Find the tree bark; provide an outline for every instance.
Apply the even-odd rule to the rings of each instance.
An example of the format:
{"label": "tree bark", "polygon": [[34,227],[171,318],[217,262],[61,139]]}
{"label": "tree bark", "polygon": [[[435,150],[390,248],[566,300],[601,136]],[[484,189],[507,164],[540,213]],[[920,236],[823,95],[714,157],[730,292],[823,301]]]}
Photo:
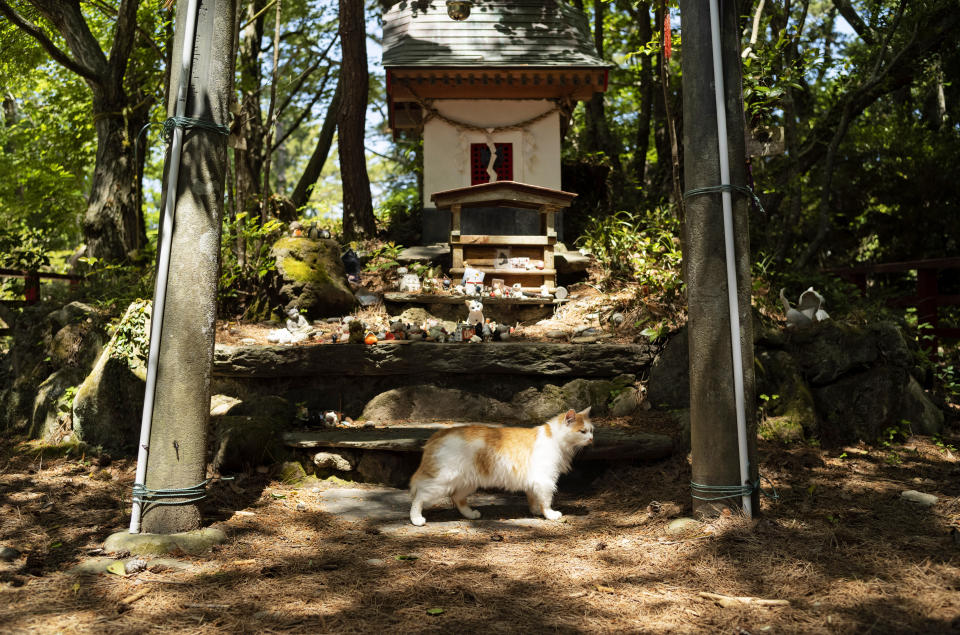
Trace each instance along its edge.
{"label": "tree bark", "polygon": [[299,210],[309,202],[310,196],[323,168],[331,148],[342,99],[342,83],[339,79],[334,94],[328,107],[316,146],[295,188],[291,198],[294,207]]}
{"label": "tree bark", "polygon": [[[654,80],[653,76],[652,59],[650,55],[642,55],[640,62],[640,110],[638,114],[638,120],[636,138],[636,147],[633,165],[633,173],[637,184],[645,189],[646,169],[646,156],[649,150],[653,101]],[[641,42],[649,42],[652,37],[652,30],[650,21],[649,6],[644,3],[637,7],[636,16],[638,23],[638,36]]]}
{"label": "tree bark", "polygon": [[367,68],[364,4],[361,0],[340,0],[339,33],[342,50],[341,80],[343,87],[343,101],[337,121],[339,134],[338,143],[343,194],[343,235],[346,242],[374,236],[376,230],[365,153],[365,127],[369,82]]}
{"label": "tree bark", "polygon": [[[590,100],[585,103],[585,119],[586,137],[585,149],[590,152],[599,152],[608,158],[612,170],[611,174],[612,198],[617,201],[622,193],[623,168],[620,159],[620,148],[618,144],[610,133],[605,111],[604,93],[599,92],[593,94]],[[605,2],[601,0],[594,0],[594,41],[598,56],[602,59],[604,55],[604,38],[603,23],[605,12]]]}
{"label": "tree bark", "polygon": [[[690,364],[692,481],[709,486],[743,486],[739,472],[737,422],[728,303],[723,218],[720,192],[689,198],[686,209],[687,241],[683,259],[687,264]],[[684,106],[685,189],[720,185],[719,158],[709,7],[703,0],[680,0],[685,42],[682,58]],[[740,318],[739,343],[743,363],[745,412],[751,483],[757,478],[753,346],[750,300],[751,287],[748,218],[748,202],[744,196],[733,195],[733,223],[738,305]],[[731,184],[744,186],[746,182],[744,132],[736,3],[724,2],[721,9],[723,65]],[[719,501],[693,500],[694,511],[712,516],[721,506],[739,507],[740,496]],[[753,509],[757,511],[757,493],[753,493]]]}
{"label": "tree bark", "polygon": [[66,43],[69,53],[58,48],[39,27],[31,23],[18,13],[4,0],[0,0],[0,12],[19,28],[35,38],[54,60],[86,81],[93,95],[92,106],[98,145],[88,204],[81,225],[89,255],[108,261],[123,261],[146,243],[144,222],[139,203],[139,167],[144,154],[136,155],[134,140],[147,119],[152,99],[148,96],[136,103],[140,85],[129,79],[125,88],[126,69],[134,49],[136,33],[136,16],[139,0],[121,0],[108,58],[87,25],[78,0],[29,0],[42,16],[50,22]]}
{"label": "tree bark", "polygon": [[264,126],[260,104],[260,93],[262,78],[259,54],[265,26],[264,8],[267,0],[252,0],[247,6],[245,18],[246,24],[239,42],[238,61],[239,71],[238,86],[241,95],[240,112],[242,146],[234,149],[236,191],[236,211],[259,215],[262,203],[261,188],[262,178]]}
{"label": "tree bark", "polygon": [[[203,483],[206,470],[206,432],[209,419],[210,381],[214,343],[221,224],[227,161],[227,137],[208,130],[185,130],[170,256],[170,268],[160,341],[151,341],[151,346],[159,346],[159,361],[145,486],[150,489],[184,489]],[[194,62],[186,111],[188,117],[207,119],[226,126],[234,73],[233,34],[235,27],[235,0],[200,0],[194,54]],[[146,506],[142,519],[143,532],[166,534],[197,529],[202,518],[196,502],[182,504]],[[177,9],[174,50],[182,51],[188,2],[180,2]],[[171,95],[176,95],[182,69],[176,64],[171,75]],[[172,116],[175,104],[170,103],[167,110]],[[165,196],[174,196],[174,192],[165,191]]]}

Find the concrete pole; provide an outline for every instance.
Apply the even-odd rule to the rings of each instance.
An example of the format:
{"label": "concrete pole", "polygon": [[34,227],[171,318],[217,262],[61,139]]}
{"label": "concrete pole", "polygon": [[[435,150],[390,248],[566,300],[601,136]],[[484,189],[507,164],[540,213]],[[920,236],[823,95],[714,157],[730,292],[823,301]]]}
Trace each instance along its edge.
{"label": "concrete pole", "polygon": [[[156,389],[145,484],[148,489],[188,488],[204,481],[206,468],[206,443],[210,398],[210,380],[214,343],[221,224],[227,163],[227,138],[216,132],[194,128],[185,130],[172,238],[169,274],[160,345]],[[195,48],[186,116],[228,126],[228,102],[233,86],[234,56],[235,0],[200,0],[196,30]],[[142,521],[143,532],[167,534],[197,529],[202,522],[197,504],[147,506]],[[175,22],[174,51],[182,50],[187,2],[179,2]],[[180,74],[179,65],[173,65],[170,76],[170,94],[175,96]],[[173,102],[168,106],[168,117],[173,115]]]}
{"label": "concrete pole", "polygon": [[[687,266],[690,365],[692,481],[709,486],[742,486],[739,467],[736,404],[732,360],[721,193],[717,192],[686,199],[687,244],[684,259]],[[684,191],[721,184],[710,24],[709,3],[702,0],[681,0],[684,140]],[[733,213],[735,260],[740,327],[740,347],[744,372],[744,397],[751,482],[757,479],[755,393],[748,216],[749,202],[742,194],[733,194]],[[737,1],[721,1],[721,35],[728,150],[731,184],[743,186],[746,182],[744,115],[742,106]],[[724,507],[740,508],[740,496],[716,501],[693,500],[694,512],[712,516]],[[756,492],[752,499],[754,510],[758,509]]]}

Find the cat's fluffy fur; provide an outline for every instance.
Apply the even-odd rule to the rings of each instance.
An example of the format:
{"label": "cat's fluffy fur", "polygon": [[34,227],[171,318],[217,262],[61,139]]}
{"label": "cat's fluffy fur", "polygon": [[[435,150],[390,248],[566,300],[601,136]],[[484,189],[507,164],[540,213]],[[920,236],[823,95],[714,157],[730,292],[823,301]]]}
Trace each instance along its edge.
{"label": "cat's fluffy fur", "polygon": [[411,522],[418,526],[425,524],[422,508],[450,497],[462,515],[470,520],[480,518],[480,512],[469,507],[465,499],[479,488],[498,488],[526,492],[531,512],[552,520],[558,520],[562,514],[550,508],[559,475],[568,471],[576,450],[593,442],[593,429],[588,408],[578,413],[572,409],[553,418],[542,425],[533,428],[470,426],[455,427],[438,431],[427,441],[420,466],[410,481],[412,503],[410,511]]}

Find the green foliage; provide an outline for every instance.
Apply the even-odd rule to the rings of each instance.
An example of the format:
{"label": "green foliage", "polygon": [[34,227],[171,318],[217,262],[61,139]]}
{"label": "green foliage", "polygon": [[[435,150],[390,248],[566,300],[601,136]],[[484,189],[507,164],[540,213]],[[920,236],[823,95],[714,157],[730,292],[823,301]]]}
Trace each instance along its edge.
{"label": "green foliage", "polygon": [[125,361],[131,369],[141,365],[146,361],[149,345],[149,333],[146,328],[146,323],[151,313],[152,302],[140,299],[136,303],[131,310],[119,323],[116,328],[114,346],[111,352],[113,358]]}
{"label": "green foliage", "polygon": [[245,212],[240,212],[232,221],[225,216],[221,236],[221,247],[222,259],[218,289],[218,303],[221,316],[244,311],[257,296],[268,275],[276,269],[276,263],[270,256],[271,245],[283,227],[283,223],[275,219],[268,219],[266,223],[261,224],[259,219]]}
{"label": "green foliage", "polygon": [[132,303],[142,297],[151,297],[154,291],[155,273],[155,244],[149,243],[140,250],[133,261],[122,263],[109,262],[93,257],[79,257],[78,262],[84,277],[79,293],[85,301],[99,307],[114,310],[123,310]]}
{"label": "green foliage", "polygon": [[679,228],[674,219],[662,207],[646,213],[631,213],[623,210],[611,216],[597,217],[590,220],[582,236],[578,238],[576,244],[590,252],[596,257],[611,281],[618,280],[632,280],[648,286],[656,292],[675,292],[682,286],[680,268],[682,257],[677,235]]}
{"label": "green foliage", "polygon": [[400,253],[403,249],[403,245],[398,245],[393,242],[387,242],[379,246],[376,250],[372,252],[365,266],[365,270],[369,272],[384,272],[395,268],[399,266],[398,259]]}
{"label": "green foliage", "polygon": [[38,229],[22,224],[4,226],[0,225],[0,267],[35,272],[51,263],[46,253],[49,245],[47,237]]}

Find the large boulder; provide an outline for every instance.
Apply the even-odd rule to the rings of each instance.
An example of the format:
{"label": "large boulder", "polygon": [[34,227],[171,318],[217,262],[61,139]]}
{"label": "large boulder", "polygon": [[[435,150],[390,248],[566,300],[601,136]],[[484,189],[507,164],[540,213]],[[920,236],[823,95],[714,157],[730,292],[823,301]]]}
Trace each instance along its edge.
{"label": "large boulder", "polygon": [[265,415],[253,415],[239,416],[229,415],[211,419],[211,440],[212,450],[211,469],[221,472],[229,472],[238,471],[266,463],[275,463],[281,461],[287,454],[282,442],[281,434],[292,422],[278,420],[275,416]]}
{"label": "large boulder", "polygon": [[499,400],[474,393],[456,389],[440,388],[430,385],[416,385],[389,390],[374,397],[364,408],[361,419],[371,421],[422,421],[445,420],[468,422],[516,420],[518,414],[514,407]]}
{"label": "large boulder", "polygon": [[865,370],[877,364],[906,368],[912,365],[913,359],[901,330],[892,322],[878,322],[863,328],[830,321],[805,329],[799,329],[789,334],[787,347],[796,360],[802,374],[812,385],[824,385],[835,382],[838,378]]}
{"label": "large boulder", "polygon": [[888,428],[907,429],[920,434],[935,434],[940,432],[943,424],[943,415],[930,401],[906,369],[893,366],[878,366],[869,370],[844,377],[832,384],[814,389],[814,399],[823,422],[821,426],[821,437],[827,444],[845,444],[861,440],[871,443],[877,442]]}
{"label": "large boulder", "polygon": [[144,396],[149,337],[151,302],[139,299],[129,306],[108,343],[101,353],[90,373],[77,390],[73,405],[73,428],[78,439],[114,452],[133,453],[138,443]]}
{"label": "large boulder", "polygon": [[74,393],[77,387],[84,379],[86,373],[78,368],[69,366],[60,369],[52,374],[39,385],[35,399],[31,426],[29,432],[30,438],[38,438],[50,443],[58,443],[71,437],[72,417],[71,410]]}
{"label": "large boulder", "polygon": [[788,442],[801,440],[805,437],[819,437],[818,419],[813,396],[801,374],[797,363],[791,355],[785,351],[776,350],[772,351],[758,351],[755,358],[756,366],[757,392],[765,417],[759,424],[760,437]]}
{"label": "large boulder", "polygon": [[592,415],[601,416],[609,414],[611,405],[619,394],[632,387],[636,376],[629,374],[624,374],[611,379],[590,379],[578,378],[559,386],[548,384],[541,390],[532,388],[516,393],[511,402],[522,420],[532,423],[540,423],[571,408],[580,411],[590,406]]}
{"label": "large boulder", "polygon": [[355,299],[346,282],[346,275],[341,258],[339,245],[335,240],[285,236],[272,245],[270,256],[275,262],[278,280],[278,302],[283,304],[285,311],[295,307],[310,319],[344,315],[352,309]]}

